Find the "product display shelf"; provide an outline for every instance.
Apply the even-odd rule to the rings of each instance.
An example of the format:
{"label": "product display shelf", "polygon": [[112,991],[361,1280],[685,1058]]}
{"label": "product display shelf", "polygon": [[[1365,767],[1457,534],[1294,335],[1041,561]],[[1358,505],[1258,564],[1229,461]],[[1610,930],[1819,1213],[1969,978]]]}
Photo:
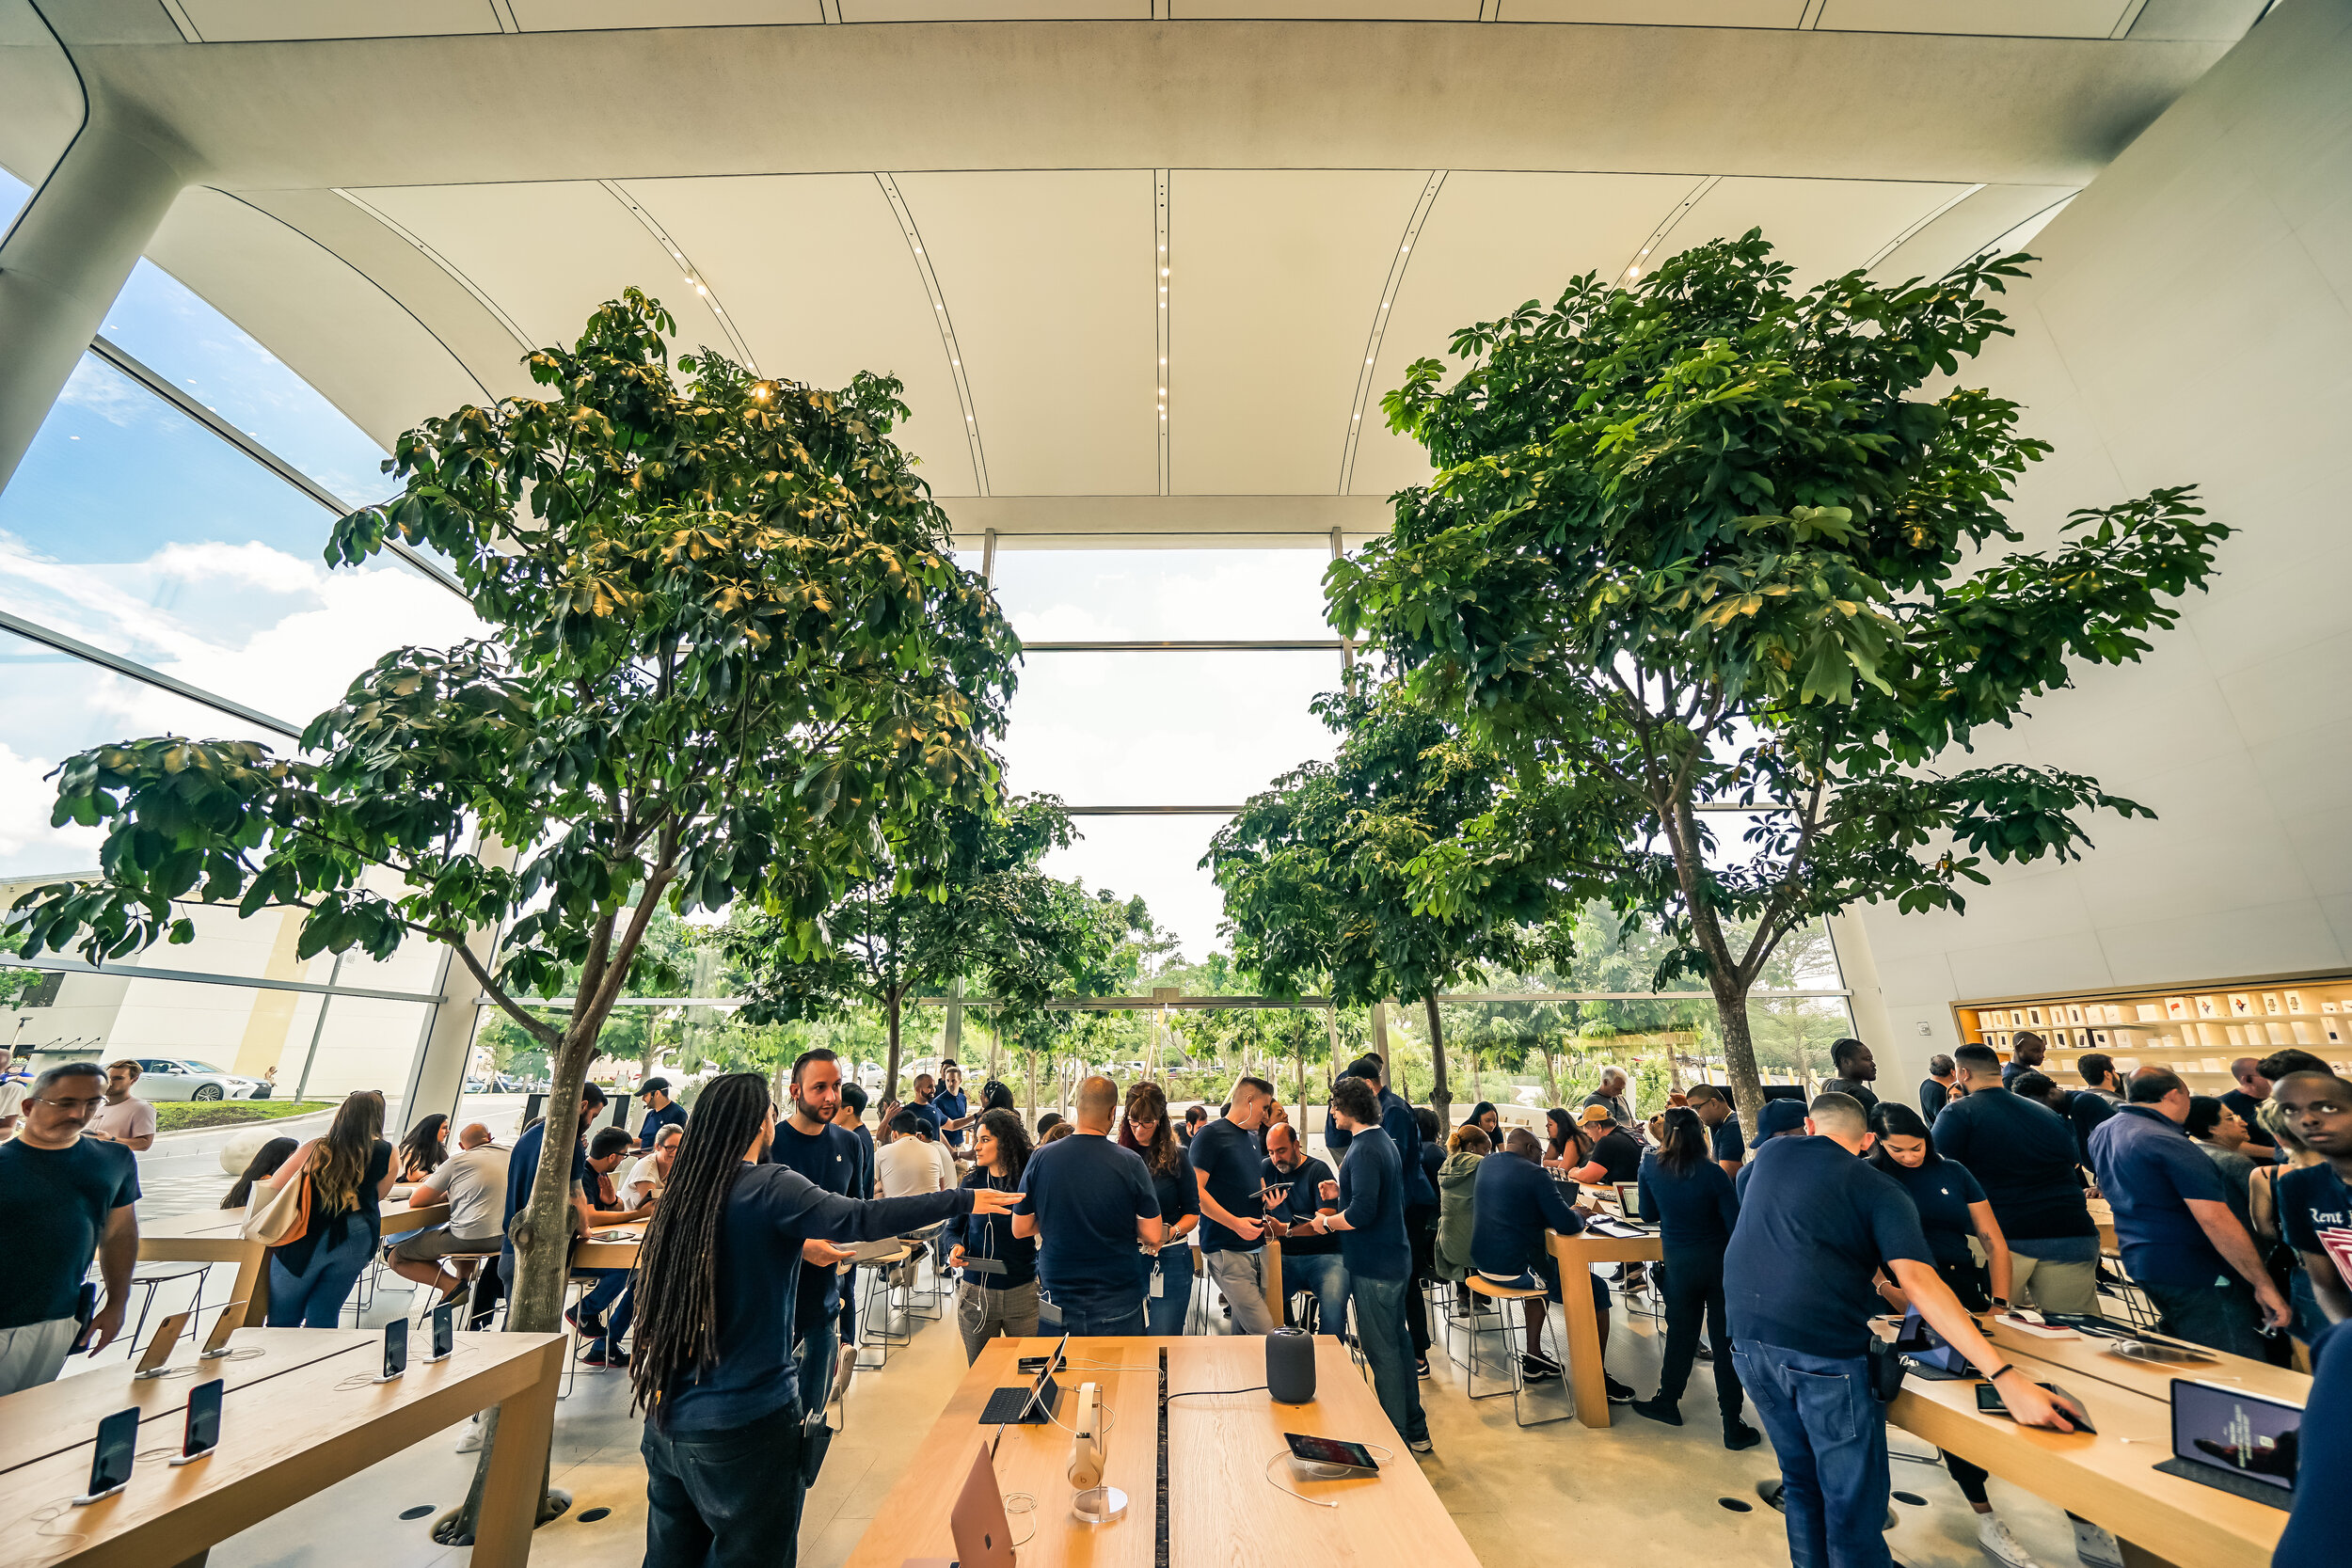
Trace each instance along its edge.
{"label": "product display shelf", "polygon": [[2078,1062],[2085,1053],[2104,1051],[2125,1075],[2140,1066],[2164,1066],[2182,1075],[2196,1092],[2217,1094],[2233,1086],[2229,1063],[2242,1056],[2261,1057],[2289,1047],[2309,1051],[2343,1072],[2352,1069],[2352,974],[2336,972],[2259,976],[2162,986],[2047,992],[1954,1003],[1953,1015],[1963,1039],[1991,1046],[2006,1057],[2018,1032],[2037,1033],[2049,1047],[2042,1069],[2068,1087],[2079,1083]]}

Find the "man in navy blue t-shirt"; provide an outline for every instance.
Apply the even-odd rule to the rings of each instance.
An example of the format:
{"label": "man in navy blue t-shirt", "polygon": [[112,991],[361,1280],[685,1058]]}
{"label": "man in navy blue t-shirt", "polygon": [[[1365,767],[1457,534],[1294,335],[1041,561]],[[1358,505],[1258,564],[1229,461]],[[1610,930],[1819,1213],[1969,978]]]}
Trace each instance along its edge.
{"label": "man in navy blue t-shirt", "polygon": [[1263,1184],[1261,1173],[1264,1162],[1253,1137],[1273,1097],[1272,1085],[1257,1077],[1244,1077],[1236,1083],[1226,1114],[1206,1123],[1193,1137],[1186,1155],[1198,1175],[1201,1220],[1200,1230],[1202,1265],[1229,1304],[1237,1333],[1263,1336],[1278,1327],[1265,1299]]}
{"label": "man in navy blue t-shirt", "polygon": [[[841,1081],[836,1053],[820,1048],[802,1053],[792,1065],[788,1114],[779,1118],[768,1159],[797,1170],[819,1189],[840,1196],[861,1197],[862,1151],[856,1136],[832,1122],[840,1105]],[[816,1237],[804,1243],[794,1322],[801,1370],[801,1402],[806,1410],[821,1405],[834,1379],[841,1296],[839,1266],[850,1250]]]}
{"label": "man in navy blue t-shirt", "polygon": [[1037,1268],[1041,1285],[1060,1314],[1062,1332],[1081,1336],[1141,1335],[1144,1331],[1145,1265],[1139,1245],[1162,1242],[1161,1212],[1152,1178],[1141,1157],[1108,1137],[1120,1094],[1111,1080],[1095,1075],[1081,1082],[1073,1101],[1075,1135],[1038,1148],[1025,1169],[1012,1224],[1013,1235],[1039,1240]]}
{"label": "man in navy blue t-shirt", "polygon": [[1931,1325],[1994,1382],[2020,1424],[2073,1430],[2045,1391],[2010,1365],[1983,1337],[1938,1273],[1913,1203],[1895,1181],[1859,1158],[1875,1142],[1858,1101],[1831,1092],[1813,1100],[1804,1136],[1778,1137],[1758,1147],[1724,1263],[1726,1306],[1735,1365],[1781,1463],[1784,1522],[1793,1563],[1880,1568],[1892,1562],[1882,1534],[1890,1482],[1883,1412],[1872,1391],[1868,1354],[1877,1273],[1886,1270]]}
{"label": "man in navy blue t-shirt", "polygon": [[662,1076],[648,1078],[641,1086],[639,1093],[646,1107],[646,1114],[642,1126],[639,1141],[640,1148],[648,1150],[653,1148],[662,1129],[674,1125],[683,1129],[688,1119],[688,1113],[671,1098],[669,1081]]}
{"label": "man in navy blue t-shirt", "polygon": [[1313,1234],[1338,1233],[1355,1309],[1358,1334],[1384,1413],[1416,1453],[1432,1451],[1414,1368],[1405,1298],[1410,1288],[1411,1250],[1404,1218],[1406,1194],[1404,1167],[1393,1142],[1381,1126],[1381,1106],[1374,1086],[1361,1077],[1343,1076],[1330,1092],[1330,1112],[1349,1136],[1340,1173],[1320,1196],[1340,1206],[1337,1214],[1315,1213],[1306,1226]]}
{"label": "man in navy blue t-shirt", "polygon": [[1736,1108],[1728,1091],[1711,1084],[1699,1084],[1686,1091],[1686,1101],[1709,1132],[1710,1158],[1724,1169],[1726,1175],[1736,1179],[1746,1155],[1746,1145]]}
{"label": "man in navy blue t-shirt", "polygon": [[2258,1358],[2264,1354],[2256,1319],[2265,1313],[2274,1327],[2292,1322],[2292,1308],[2270,1280],[2250,1236],[2228,1205],[2220,1171],[2184,1131],[2192,1100],[2185,1082],[2169,1071],[2144,1071],[2130,1083],[2130,1101],[2094,1129],[2089,1140],[2093,1170],[2113,1209],[2115,1230],[2126,1268],[2157,1310],[2164,1333],[2231,1354]]}

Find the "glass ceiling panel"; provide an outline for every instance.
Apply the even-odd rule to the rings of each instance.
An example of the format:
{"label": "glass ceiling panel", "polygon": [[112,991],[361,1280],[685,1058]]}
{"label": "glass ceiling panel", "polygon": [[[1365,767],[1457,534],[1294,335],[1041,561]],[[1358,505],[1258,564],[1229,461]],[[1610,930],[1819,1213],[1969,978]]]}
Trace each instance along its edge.
{"label": "glass ceiling panel", "polygon": [[1039,550],[1009,548],[1000,538],[994,562],[994,593],[1019,635],[1037,641],[1272,639],[1326,638],[1336,636],[1324,619],[1321,577],[1330,562],[1327,549],[1138,549]]}
{"label": "glass ceiling panel", "polygon": [[405,643],[445,644],[474,633],[479,624],[462,600],[389,555],[363,568],[328,571],[322,557],[330,515],[324,509],[119,372],[87,355],[0,500],[0,608],[298,725],[337,700],[353,677],[388,648]]}
{"label": "glass ceiling panel", "polygon": [[1330,756],[1335,738],[1307,708],[1313,695],[1341,686],[1341,666],[1337,653],[1136,653],[1038,654],[1025,659],[1005,740],[1008,783],[1016,792],[1055,792],[1071,805],[1236,805],[1306,760]]}
{"label": "glass ceiling panel", "polygon": [[379,467],[389,454],[315,390],[246,333],[151,262],[141,259],[111,308],[102,332],[106,338],[354,507],[380,499],[397,488]]}

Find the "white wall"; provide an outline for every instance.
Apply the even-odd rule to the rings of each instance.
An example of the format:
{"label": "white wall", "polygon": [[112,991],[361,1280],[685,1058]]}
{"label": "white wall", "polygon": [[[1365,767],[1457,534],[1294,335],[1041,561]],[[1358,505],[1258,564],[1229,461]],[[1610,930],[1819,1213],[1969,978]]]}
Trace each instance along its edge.
{"label": "white wall", "polygon": [[2007,874],[1969,895],[1966,916],[1861,913],[1888,1013],[1893,1056],[1913,1079],[1928,1054],[1955,1045],[1949,1000],[2120,984],[2161,984],[2346,964],[2352,946],[2352,0],[2290,0],[2173,105],[2036,239],[2037,277],[2009,296],[2015,339],[1997,341],[1966,375],[2028,405],[2026,427],[2058,448],[2022,485],[2016,517],[2043,547],[2070,507],[2113,502],[2164,484],[2198,483],[2214,515],[2243,531],[2221,546],[2217,581],[2141,665],[2087,672],[2012,733],[1980,736],[1978,762],[2013,758],[2082,771],[2157,812],[2156,822],[2097,820],[2087,862]]}

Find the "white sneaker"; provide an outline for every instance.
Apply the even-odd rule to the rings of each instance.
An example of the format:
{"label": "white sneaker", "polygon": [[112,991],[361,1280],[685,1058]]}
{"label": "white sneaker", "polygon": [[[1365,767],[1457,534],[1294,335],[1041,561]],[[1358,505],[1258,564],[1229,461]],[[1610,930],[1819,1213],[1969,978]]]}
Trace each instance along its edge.
{"label": "white sneaker", "polygon": [[1979,1516],[1978,1539],[1981,1548],[1989,1558],[2007,1568],[2041,1568],[2037,1562],[2014,1538],[2006,1524],[1996,1514],[1987,1513]]}
{"label": "white sneaker", "polygon": [[484,1426],[478,1415],[469,1421],[456,1446],[455,1451],[462,1454],[481,1451],[484,1442]]}
{"label": "white sneaker", "polygon": [[2077,1556],[2086,1568],[2124,1568],[2120,1544],[2110,1532],[2086,1520],[2077,1518],[2073,1520]]}

